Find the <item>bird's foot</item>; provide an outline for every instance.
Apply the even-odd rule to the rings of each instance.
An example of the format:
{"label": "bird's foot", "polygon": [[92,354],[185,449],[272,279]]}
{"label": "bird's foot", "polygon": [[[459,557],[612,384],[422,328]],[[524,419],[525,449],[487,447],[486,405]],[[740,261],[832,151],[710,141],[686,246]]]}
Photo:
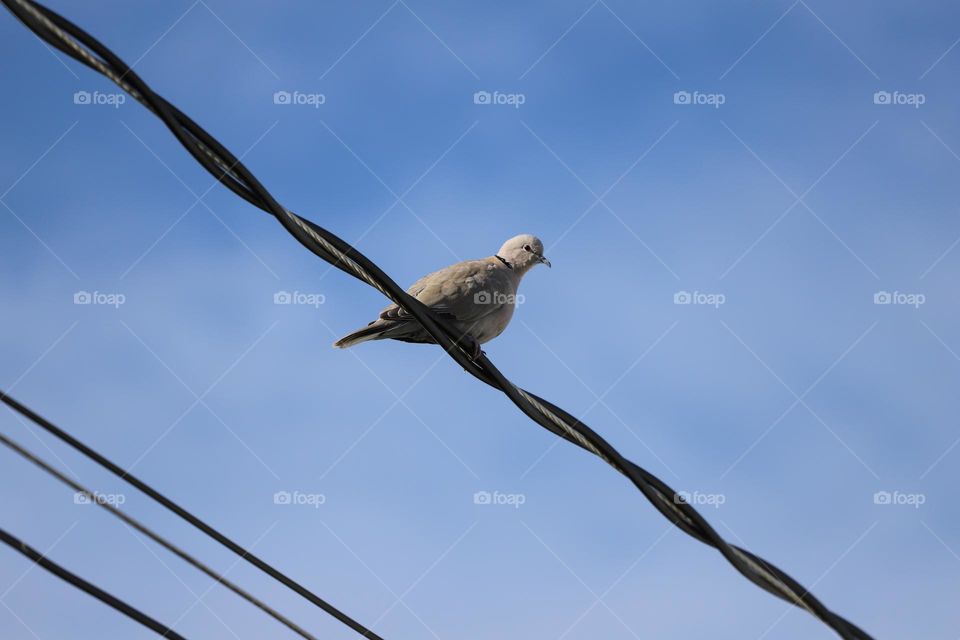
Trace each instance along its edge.
{"label": "bird's foot", "polygon": [[460,345],[471,360],[475,360],[484,354],[479,341],[469,335],[464,335],[459,342]]}

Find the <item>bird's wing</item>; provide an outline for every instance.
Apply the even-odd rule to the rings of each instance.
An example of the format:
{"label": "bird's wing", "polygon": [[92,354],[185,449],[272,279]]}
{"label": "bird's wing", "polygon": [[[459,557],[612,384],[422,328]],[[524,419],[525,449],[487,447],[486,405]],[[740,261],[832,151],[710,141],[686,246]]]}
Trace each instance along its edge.
{"label": "bird's wing", "polygon": [[[461,262],[424,276],[406,291],[443,318],[471,324],[504,306],[505,297],[500,294],[509,293],[509,277],[503,268],[490,258]],[[407,320],[412,316],[396,305],[391,305],[381,312],[380,319],[390,321]],[[487,293],[486,298],[477,295]]]}

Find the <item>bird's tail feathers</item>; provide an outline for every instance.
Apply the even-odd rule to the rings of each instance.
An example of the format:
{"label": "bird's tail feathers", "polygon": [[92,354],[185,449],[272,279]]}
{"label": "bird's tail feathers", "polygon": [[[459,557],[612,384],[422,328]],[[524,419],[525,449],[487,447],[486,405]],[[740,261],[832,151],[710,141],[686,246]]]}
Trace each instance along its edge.
{"label": "bird's tail feathers", "polygon": [[381,339],[385,328],[383,325],[378,325],[372,324],[347,335],[333,343],[333,347],[344,349],[366,341]]}

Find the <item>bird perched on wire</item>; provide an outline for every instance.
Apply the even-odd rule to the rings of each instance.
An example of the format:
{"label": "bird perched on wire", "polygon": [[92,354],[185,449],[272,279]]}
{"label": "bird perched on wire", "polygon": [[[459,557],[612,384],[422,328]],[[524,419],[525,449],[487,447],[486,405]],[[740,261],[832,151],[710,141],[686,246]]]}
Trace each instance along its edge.
{"label": "bird perched on wire", "polygon": [[[506,241],[495,255],[483,259],[463,261],[424,276],[406,291],[440,317],[450,322],[460,334],[459,340],[475,358],[481,354],[480,346],[501,334],[512,318],[518,299],[517,291],[522,277],[533,267],[539,264],[552,265],[543,254],[543,244],[536,236],[521,234]],[[394,303],[384,309],[375,321],[335,342],[333,347],[347,348],[365,341],[388,339],[417,343],[435,343],[435,341],[409,313]]]}

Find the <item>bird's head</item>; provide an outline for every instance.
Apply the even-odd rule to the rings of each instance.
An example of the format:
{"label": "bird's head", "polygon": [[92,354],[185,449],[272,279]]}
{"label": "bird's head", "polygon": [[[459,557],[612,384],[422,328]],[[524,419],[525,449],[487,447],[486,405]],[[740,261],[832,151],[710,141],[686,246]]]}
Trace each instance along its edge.
{"label": "bird's head", "polygon": [[534,266],[541,263],[550,267],[551,263],[543,254],[544,250],[542,240],[530,234],[521,234],[510,239],[504,243],[497,254],[501,258],[505,260],[516,270],[522,274]]}

